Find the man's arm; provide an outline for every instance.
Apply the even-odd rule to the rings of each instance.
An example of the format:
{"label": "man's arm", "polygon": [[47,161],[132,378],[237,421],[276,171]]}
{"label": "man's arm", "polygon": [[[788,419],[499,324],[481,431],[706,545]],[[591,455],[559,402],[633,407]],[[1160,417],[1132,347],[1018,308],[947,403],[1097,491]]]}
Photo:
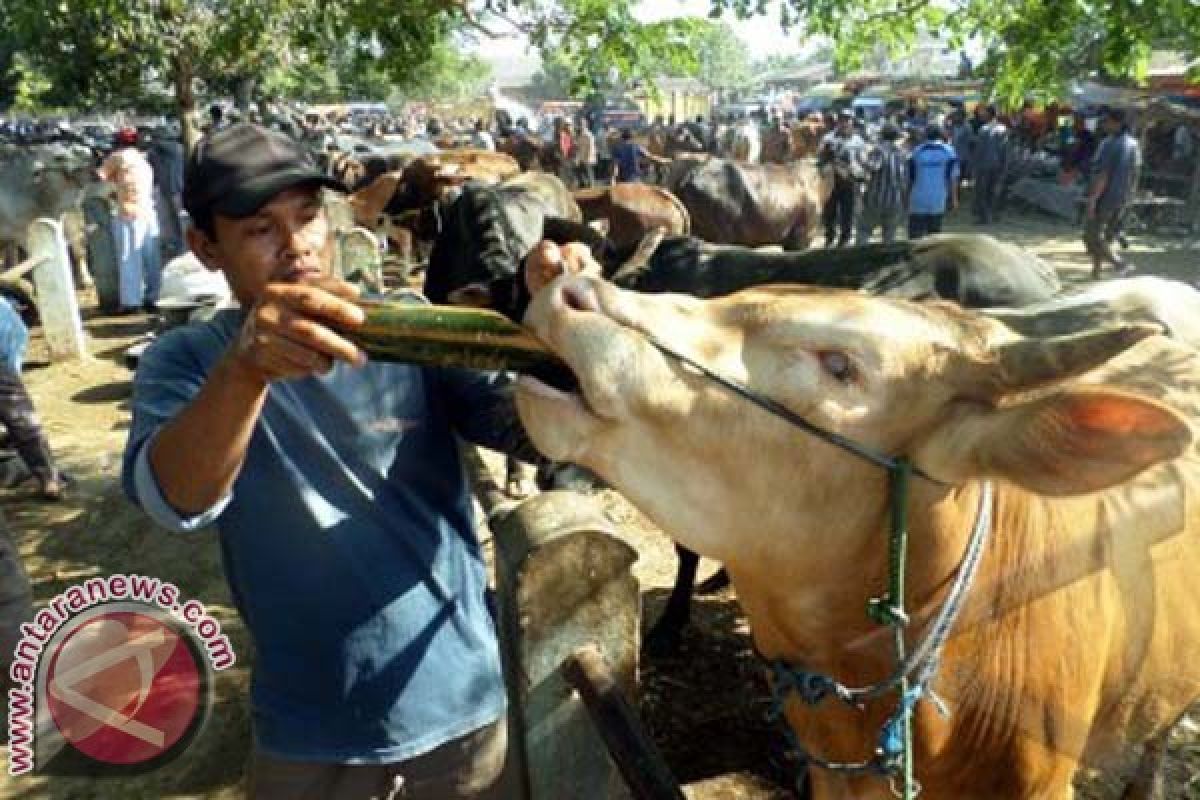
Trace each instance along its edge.
{"label": "man's arm", "polygon": [[317,285],[277,284],[266,287],[262,301],[251,311],[230,350],[209,375],[196,397],[152,438],[148,455],[150,468],[164,499],[181,515],[200,514],[228,495],[245,459],[248,444],[272,381],[304,377],[328,371],[335,359],[361,365],[366,358],[356,346],[332,331],[327,325],[355,326],[363,321],[362,310],[346,300],[355,294],[353,287],[340,281],[330,281]]}

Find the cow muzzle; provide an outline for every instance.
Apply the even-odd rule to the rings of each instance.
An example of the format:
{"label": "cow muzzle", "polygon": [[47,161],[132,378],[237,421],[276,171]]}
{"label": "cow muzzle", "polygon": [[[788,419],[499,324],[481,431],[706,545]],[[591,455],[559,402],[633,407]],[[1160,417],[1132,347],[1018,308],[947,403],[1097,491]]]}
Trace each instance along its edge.
{"label": "cow muzzle", "polygon": [[627,399],[638,394],[638,362],[645,342],[625,322],[623,292],[598,279],[587,276],[572,275],[560,277],[544,288],[533,300],[524,322],[574,373],[578,382],[578,392],[567,392],[564,387],[549,387],[534,379],[523,379],[528,389],[548,398],[552,393],[577,395],[582,409],[600,419],[617,420],[628,415]]}

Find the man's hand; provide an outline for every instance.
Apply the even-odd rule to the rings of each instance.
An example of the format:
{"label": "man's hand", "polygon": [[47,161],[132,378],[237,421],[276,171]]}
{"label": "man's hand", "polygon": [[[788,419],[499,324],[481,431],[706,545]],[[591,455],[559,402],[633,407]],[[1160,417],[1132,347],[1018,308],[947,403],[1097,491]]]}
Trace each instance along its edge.
{"label": "man's hand", "polygon": [[333,330],[334,325],[351,328],[361,325],[365,318],[363,310],[350,301],[358,296],[358,291],[353,285],[337,279],[325,278],[307,283],[270,283],[245,321],[232,352],[232,365],[264,384],[274,381],[329,372],[335,359],[359,366],[365,363],[367,357],[357,346]]}
{"label": "man's hand", "polygon": [[602,268],[594,259],[589,248],[582,243],[574,242],[561,246],[549,241],[543,240],[537,244],[526,259],[525,272],[526,285],[531,295],[535,295],[543,288],[559,276],[565,274],[586,274],[602,277]]}

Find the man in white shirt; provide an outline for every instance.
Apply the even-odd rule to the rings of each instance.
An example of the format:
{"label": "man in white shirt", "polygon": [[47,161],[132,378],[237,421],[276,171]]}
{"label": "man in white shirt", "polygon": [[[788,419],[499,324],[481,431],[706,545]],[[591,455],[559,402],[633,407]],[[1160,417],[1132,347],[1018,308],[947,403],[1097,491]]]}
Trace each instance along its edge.
{"label": "man in white shirt", "polygon": [[159,226],[154,202],[153,171],[146,157],[136,148],[137,134],[135,129],[123,128],[117,135],[118,150],[111,154],[101,168],[101,177],[115,185],[116,211],[113,221],[113,231],[119,263],[118,276],[119,314],[134,313],[140,309],[155,312],[161,284],[162,265],[159,247]]}

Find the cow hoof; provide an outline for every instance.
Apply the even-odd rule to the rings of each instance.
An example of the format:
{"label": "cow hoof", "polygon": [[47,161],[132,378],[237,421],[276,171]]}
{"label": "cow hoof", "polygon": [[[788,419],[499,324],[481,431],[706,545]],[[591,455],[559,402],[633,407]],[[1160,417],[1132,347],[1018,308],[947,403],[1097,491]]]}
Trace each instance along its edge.
{"label": "cow hoof", "polygon": [[723,567],[696,587],[695,593],[699,595],[711,595],[719,592],[730,586],[730,580],[727,572]]}

